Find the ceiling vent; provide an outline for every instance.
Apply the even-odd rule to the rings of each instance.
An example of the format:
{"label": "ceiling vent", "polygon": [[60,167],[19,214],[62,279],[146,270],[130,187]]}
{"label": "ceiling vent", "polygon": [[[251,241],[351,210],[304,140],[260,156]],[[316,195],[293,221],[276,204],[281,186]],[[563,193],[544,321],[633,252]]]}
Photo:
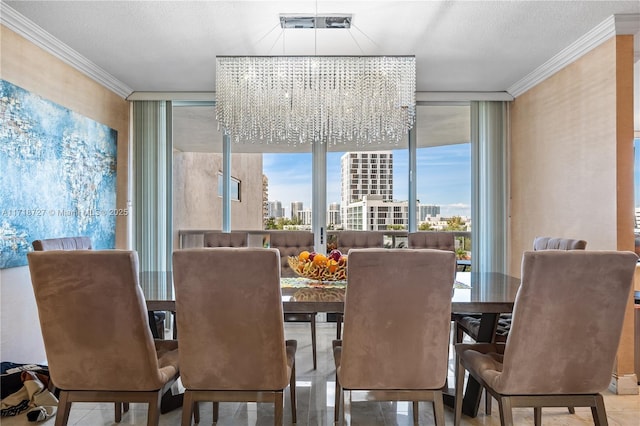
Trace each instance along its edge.
{"label": "ceiling vent", "polygon": [[280,14],[280,24],[283,29],[349,29],[351,25],[352,15],[350,14],[314,16],[302,15],[294,15]]}

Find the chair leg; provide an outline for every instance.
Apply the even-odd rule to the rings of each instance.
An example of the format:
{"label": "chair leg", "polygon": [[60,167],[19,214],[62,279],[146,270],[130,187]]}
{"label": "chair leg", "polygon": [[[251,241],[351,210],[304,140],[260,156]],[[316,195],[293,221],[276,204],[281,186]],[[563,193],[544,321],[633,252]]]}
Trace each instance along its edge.
{"label": "chair leg", "polygon": [[311,329],[312,349],[313,369],[316,370],[317,366],[317,358],[316,335],[316,318],[317,314],[315,313],[311,313],[310,316]]}
{"label": "chair leg", "polygon": [[575,414],[575,407],[567,407],[570,414]]}
{"label": "chair leg", "polygon": [[[433,404],[434,410],[435,426],[445,426],[445,416],[444,411],[443,396],[441,391],[434,391],[434,399]],[[416,425],[418,424],[416,421]]]}
{"label": "chair leg", "polygon": [[158,390],[153,397],[149,398],[148,405],[147,426],[158,426],[159,422],[160,410],[161,401],[162,397],[162,392]]}
{"label": "chair leg", "polygon": [[274,413],[274,426],[282,426],[283,422],[283,406],[284,404],[283,391],[276,391],[275,394],[275,399],[274,406],[275,404]]}
{"label": "chair leg", "polygon": [[66,426],[68,422],[69,415],[71,407],[71,402],[68,401],[68,393],[62,390],[59,396],[58,409],[57,414],[55,420],[55,426]]}
{"label": "chair leg", "polygon": [[599,394],[595,396],[595,406],[591,407],[592,415],[594,422],[595,426],[608,426],[608,422],[604,402],[602,395]]}
{"label": "chair leg", "polygon": [[499,405],[499,409],[501,422],[501,426],[513,426],[513,419],[511,401],[509,397],[500,397],[498,401]]}
{"label": "chair leg", "polygon": [[339,313],[337,313],[336,316],[336,331],[337,331],[336,335],[336,339],[339,340],[341,339],[342,324],[343,318],[343,314]]}
{"label": "chair leg", "polygon": [[341,392],[342,408],[342,419],[341,423],[343,426],[347,424],[347,420],[349,425],[351,425],[351,391],[349,391],[349,398],[346,398],[345,392],[343,391]]}
{"label": "chair leg", "polygon": [[292,423],[297,423],[297,417],[296,394],[296,382],[295,361],[292,366],[290,382],[290,395],[291,405],[292,419]]}
{"label": "chair leg", "polygon": [[[414,401],[412,402],[413,420],[414,426],[417,426],[419,423],[419,405],[418,401]],[[435,404],[434,406],[434,413],[435,411]]]}
{"label": "chair leg", "polygon": [[342,398],[341,397],[342,390],[338,380],[337,374],[336,372],[335,389],[335,393],[334,414],[334,421],[336,424],[339,420],[340,404]]}
{"label": "chair leg", "polygon": [[542,422],[542,418],[541,416],[542,412],[542,408],[540,407],[534,407],[534,425],[537,426],[541,426]]}
{"label": "chair leg", "polygon": [[490,393],[485,389],[485,412],[487,415],[491,415],[492,407],[492,397]]}
{"label": "chair leg", "polygon": [[[213,402],[213,410],[212,408],[213,414],[213,422],[217,422],[219,418],[219,402],[215,401],[217,402]],[[199,413],[198,406],[196,403],[196,413],[198,414],[198,418],[197,423],[199,423]]]}
{"label": "chair leg", "polygon": [[113,405],[115,405],[114,419],[115,423],[120,423],[122,419],[122,403],[117,402]]}
{"label": "chair leg", "polygon": [[462,343],[464,339],[464,332],[460,326],[458,325],[457,321],[454,321],[455,342],[456,343]]}
{"label": "chair leg", "polygon": [[[183,401],[182,414],[181,426],[191,426],[191,417],[193,416],[194,406],[193,397],[192,393],[187,389],[184,393]],[[198,423],[198,420],[195,421]]]}
{"label": "chair leg", "polygon": [[[200,422],[200,417],[199,402],[197,401],[193,403],[193,415],[194,423],[199,424]],[[216,404],[214,401],[214,405]]]}
{"label": "chair leg", "polygon": [[462,412],[463,392],[464,380],[465,372],[464,368],[461,363],[459,358],[456,354],[455,373],[455,391],[454,414],[454,426],[459,426],[460,424]]}

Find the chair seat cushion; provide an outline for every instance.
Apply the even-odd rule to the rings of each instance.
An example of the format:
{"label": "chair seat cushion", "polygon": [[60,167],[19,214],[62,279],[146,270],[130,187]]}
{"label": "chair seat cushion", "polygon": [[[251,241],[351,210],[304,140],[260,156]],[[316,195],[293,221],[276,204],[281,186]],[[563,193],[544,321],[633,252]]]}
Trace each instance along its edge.
{"label": "chair seat cushion", "polygon": [[496,382],[503,369],[503,362],[504,344],[484,343],[477,343],[473,344],[455,344],[456,353],[467,370],[473,375],[482,379],[486,384],[495,389]]}

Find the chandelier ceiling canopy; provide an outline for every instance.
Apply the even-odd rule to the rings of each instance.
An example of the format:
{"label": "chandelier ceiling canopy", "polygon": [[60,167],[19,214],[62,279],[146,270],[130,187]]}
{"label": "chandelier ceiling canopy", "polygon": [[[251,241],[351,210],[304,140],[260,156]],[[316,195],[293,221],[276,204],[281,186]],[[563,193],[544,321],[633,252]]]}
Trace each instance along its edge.
{"label": "chandelier ceiling canopy", "polygon": [[250,143],[346,143],[359,145],[387,142],[398,143],[414,125],[416,108],[415,95],[416,78],[415,57],[411,56],[255,56],[251,57],[219,56],[216,60],[216,114],[223,131],[235,142]]}

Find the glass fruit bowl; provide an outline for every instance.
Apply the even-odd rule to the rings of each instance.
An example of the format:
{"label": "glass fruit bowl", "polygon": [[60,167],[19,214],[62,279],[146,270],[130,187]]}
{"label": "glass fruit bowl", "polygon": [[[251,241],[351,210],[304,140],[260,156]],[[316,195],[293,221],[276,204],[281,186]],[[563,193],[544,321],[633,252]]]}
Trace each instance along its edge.
{"label": "glass fruit bowl", "polygon": [[326,256],[321,254],[311,253],[304,251],[297,256],[288,256],[288,263],[292,270],[298,275],[302,277],[322,281],[338,281],[347,279],[347,256],[342,255],[339,251],[335,250]]}

